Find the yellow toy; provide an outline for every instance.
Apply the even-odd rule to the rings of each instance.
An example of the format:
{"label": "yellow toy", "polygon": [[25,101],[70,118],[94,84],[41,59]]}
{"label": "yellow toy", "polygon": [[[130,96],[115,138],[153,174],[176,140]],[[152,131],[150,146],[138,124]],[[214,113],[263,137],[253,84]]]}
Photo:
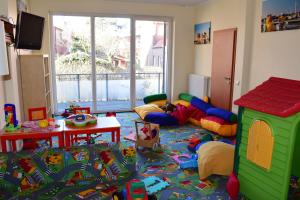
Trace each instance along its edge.
{"label": "yellow toy", "polygon": [[38,126],[41,128],[45,128],[49,126],[48,120],[44,119],[46,120],[42,120],[38,121]]}

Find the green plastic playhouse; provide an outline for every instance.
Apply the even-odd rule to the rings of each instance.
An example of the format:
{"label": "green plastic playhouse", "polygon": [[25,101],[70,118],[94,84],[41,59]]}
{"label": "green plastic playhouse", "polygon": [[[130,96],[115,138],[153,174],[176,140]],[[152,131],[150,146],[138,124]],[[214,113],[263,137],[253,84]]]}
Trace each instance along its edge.
{"label": "green plastic playhouse", "polygon": [[268,80],[236,101],[235,104],[239,106],[239,123],[237,139],[237,147],[235,159],[235,171],[238,175],[240,183],[240,192],[248,198],[254,200],[287,200],[291,174],[300,178],[300,81],[291,80],[273,77]]}

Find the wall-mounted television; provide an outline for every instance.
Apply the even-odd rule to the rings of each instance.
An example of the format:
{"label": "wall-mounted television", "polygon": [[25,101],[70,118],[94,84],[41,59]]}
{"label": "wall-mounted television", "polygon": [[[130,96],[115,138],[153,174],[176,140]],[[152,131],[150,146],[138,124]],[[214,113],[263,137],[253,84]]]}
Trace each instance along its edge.
{"label": "wall-mounted television", "polygon": [[22,49],[39,50],[41,49],[42,43],[44,24],[45,19],[42,17],[28,13],[24,12],[19,12],[18,17],[16,29],[15,48],[18,49]]}

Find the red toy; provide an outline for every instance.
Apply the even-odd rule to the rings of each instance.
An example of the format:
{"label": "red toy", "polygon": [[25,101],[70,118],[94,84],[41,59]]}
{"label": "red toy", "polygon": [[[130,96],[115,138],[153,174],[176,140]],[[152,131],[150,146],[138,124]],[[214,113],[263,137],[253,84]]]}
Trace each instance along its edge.
{"label": "red toy", "polygon": [[107,112],[106,115],[106,117],[116,117],[116,112]]}
{"label": "red toy", "polygon": [[197,145],[202,141],[198,138],[192,137],[194,138],[190,138],[188,146],[188,149],[193,152],[195,152],[195,149]]}
{"label": "red toy", "polygon": [[238,198],[239,190],[240,186],[239,181],[237,177],[233,172],[229,177],[228,181],[226,185],[226,189],[229,194],[229,195],[232,200],[237,200]]}

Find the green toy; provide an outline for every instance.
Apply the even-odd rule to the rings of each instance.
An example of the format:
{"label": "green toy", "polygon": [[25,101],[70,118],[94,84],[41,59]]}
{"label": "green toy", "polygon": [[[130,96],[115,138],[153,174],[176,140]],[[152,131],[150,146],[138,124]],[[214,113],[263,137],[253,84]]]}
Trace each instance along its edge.
{"label": "green toy", "polygon": [[179,95],[179,99],[182,100],[189,102],[191,102],[191,101],[194,96],[191,95],[187,93],[180,93]]}
{"label": "green toy", "polygon": [[77,115],[72,115],[70,116],[66,119],[65,120],[66,124],[69,125],[79,127],[84,127],[88,125],[89,124],[97,124],[97,117],[93,116],[89,114],[75,114]]}
{"label": "green toy", "polygon": [[277,78],[270,78],[270,79],[237,100],[235,104],[240,106],[238,118],[239,122],[235,160],[235,171],[238,175],[240,183],[240,192],[249,199],[280,200],[284,200],[288,199],[289,186],[291,174],[300,178],[300,105],[300,98],[299,94],[300,88],[300,81]]}
{"label": "green toy", "polygon": [[144,97],[143,102],[144,100],[145,105],[146,104],[156,101],[163,100],[167,100],[167,95],[163,93],[164,94],[159,94],[151,95]]}

